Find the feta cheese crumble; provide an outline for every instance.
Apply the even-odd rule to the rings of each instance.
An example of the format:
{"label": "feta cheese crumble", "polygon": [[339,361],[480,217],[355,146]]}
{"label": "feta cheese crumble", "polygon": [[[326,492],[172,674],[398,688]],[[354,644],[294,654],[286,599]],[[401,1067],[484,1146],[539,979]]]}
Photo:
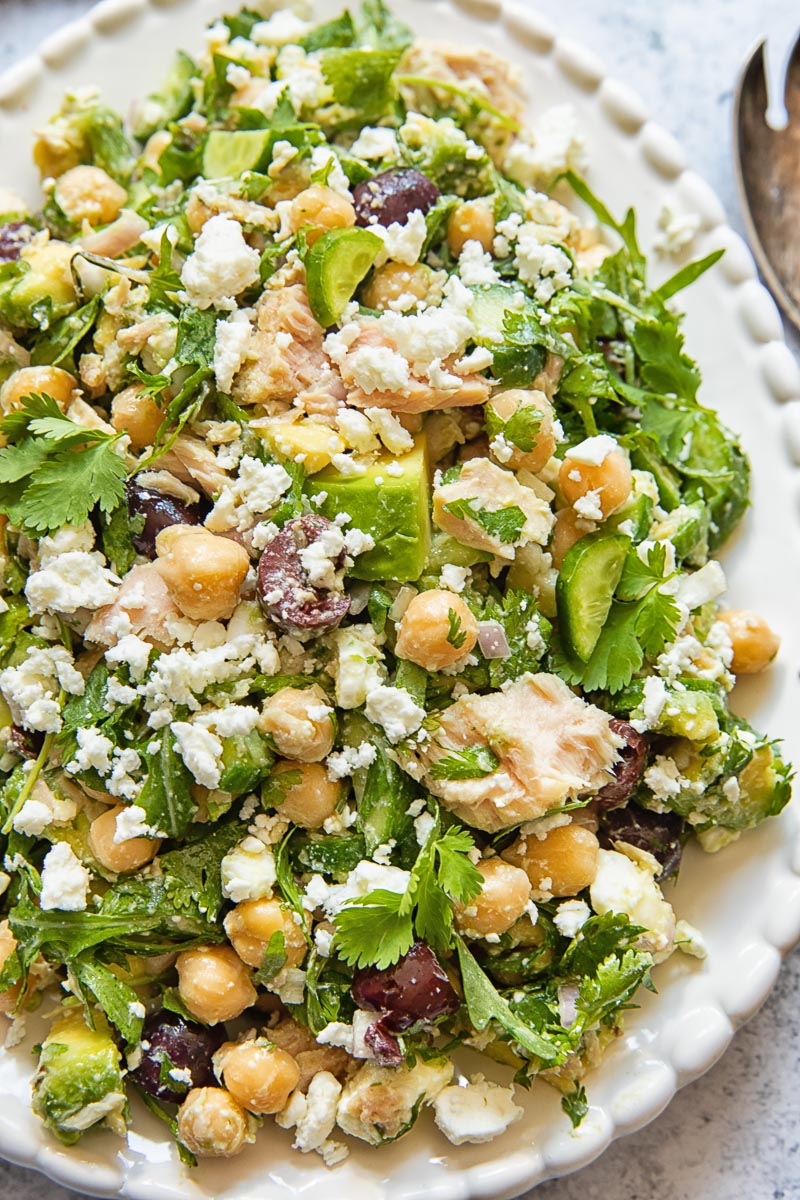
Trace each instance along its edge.
{"label": "feta cheese crumble", "polygon": [[419,728],[426,715],[424,708],[418,705],[406,689],[382,685],[371,691],[366,700],[365,711],[368,719],[381,726],[390,742],[396,743],[411,735]]}
{"label": "feta cheese crumble", "polygon": [[230,310],[236,309],[235,297],[260,281],[260,254],[246,243],[241,225],[229,215],[221,214],[212,217],[207,221],[198,237],[192,254],[186,260],[181,271],[181,281],[185,290],[179,296],[183,302],[202,310],[212,307]]}
{"label": "feta cheese crumble", "polygon": [[53,846],[44,859],[41,876],[42,888],[40,898],[40,906],[43,911],[57,910],[64,911],[85,911],[91,878],[89,871],[85,868],[67,842],[59,841]]}
{"label": "feta cheese crumble", "polygon": [[524,1109],[514,1103],[514,1087],[506,1088],[486,1080],[478,1074],[470,1083],[448,1086],[439,1093],[433,1103],[435,1123],[453,1145],[460,1145],[466,1143],[480,1144],[490,1141],[504,1133],[511,1125],[522,1117]]}

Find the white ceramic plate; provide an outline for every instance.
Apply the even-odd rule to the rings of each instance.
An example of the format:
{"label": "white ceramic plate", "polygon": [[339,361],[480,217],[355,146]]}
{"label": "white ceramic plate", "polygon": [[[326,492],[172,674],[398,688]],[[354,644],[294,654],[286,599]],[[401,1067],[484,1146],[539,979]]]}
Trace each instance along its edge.
{"label": "white ceramic plate", "polygon": [[[0,1056],[0,1153],[81,1192],[156,1200],[250,1200],[324,1194],[328,1200],[464,1200],[468,1197],[512,1197],[541,1181],[586,1165],[614,1139],[655,1118],[679,1088],[709,1068],[725,1049],[736,1027],[757,1009],[774,983],[782,954],[800,937],[800,851],[795,812],[787,811],[715,858],[689,852],[678,885],[667,892],[678,914],[703,929],[710,955],[702,965],[679,954],[655,973],[659,995],[647,995],[599,1070],[587,1079],[592,1112],[573,1134],[553,1090],[538,1084],[524,1100],[526,1115],[502,1138],[486,1146],[450,1147],[426,1115],[407,1139],[380,1152],[354,1143],[350,1159],[329,1173],[317,1158],[290,1151],[290,1135],[270,1126],[240,1158],[185,1172],[155,1119],[138,1110],[126,1144],[108,1134],[92,1134],[78,1146],[65,1150],[46,1134],[29,1108],[30,1046]],[[523,68],[535,111],[567,100],[577,107],[590,150],[590,180],[614,212],[636,204],[644,248],[651,247],[661,206],[700,213],[703,224],[696,252],[726,247],[724,260],[685,296],[687,343],[705,373],[701,397],[741,433],[754,468],[753,509],[724,556],[733,605],[759,609],[784,638],[780,661],[767,675],[738,686],[733,706],[785,741],[788,755],[800,764],[797,597],[800,593],[800,525],[797,512],[800,453],[800,373],[784,343],[776,307],[758,282],[748,249],[724,223],[722,207],[701,179],[685,169],[683,154],[670,135],[649,121],[641,102],[621,83],[607,78],[592,53],[556,34],[529,5],[490,0],[395,0],[395,6],[419,34],[492,47]],[[237,0],[108,0],[62,31],[0,81],[0,181],[36,198],[39,190],[30,161],[31,133],[57,109],[64,89],[96,83],[120,111],[159,83],[176,47],[199,48],[203,23],[237,7]],[[344,0],[320,0],[315,9],[321,19],[339,10]]]}

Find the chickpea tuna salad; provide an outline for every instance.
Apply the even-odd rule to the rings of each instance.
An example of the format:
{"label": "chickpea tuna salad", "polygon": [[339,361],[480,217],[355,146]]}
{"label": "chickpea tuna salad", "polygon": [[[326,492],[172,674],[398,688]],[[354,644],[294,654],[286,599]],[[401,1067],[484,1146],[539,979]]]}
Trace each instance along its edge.
{"label": "chickpea tuna salad", "polygon": [[[331,1166],[348,1154],[342,1134],[379,1146],[406,1134],[426,1107],[451,1143],[490,1141],[522,1116],[516,1091],[540,1077],[562,1092],[565,1115],[577,1126],[589,1108],[584,1084],[655,966],[677,950],[704,957],[703,934],[675,916],[668,895],[688,839],[714,853],[788,803],[791,773],[772,742],[727,707],[736,677],[768,666],[779,641],[758,614],[719,608],[726,578],[713,558],[747,508],[748,462],[735,437],[697,397],[700,373],[685,351],[674,297],[718,257],[687,263],[656,290],[648,286],[633,213],[617,222],[583,180],[585,150],[571,111],[554,107],[525,129],[523,88],[513,68],[490,52],[419,40],[378,0],[319,25],[286,11],[244,11],[214,24],[197,59],[180,52],[165,84],[122,121],[91,89],[72,94],[34,143],[44,196],[35,210],[6,191],[0,202],[0,493],[4,585],[0,619],[2,890],[0,1005],[10,1021],[6,1045],[21,1042],[31,1013],[48,1020],[33,1081],[33,1111],[67,1145],[101,1124],[124,1136],[135,1096],[164,1121],[185,1161],[239,1153],[268,1117]],[[505,1083],[460,1073],[452,1056],[464,1046],[507,1068]]]}

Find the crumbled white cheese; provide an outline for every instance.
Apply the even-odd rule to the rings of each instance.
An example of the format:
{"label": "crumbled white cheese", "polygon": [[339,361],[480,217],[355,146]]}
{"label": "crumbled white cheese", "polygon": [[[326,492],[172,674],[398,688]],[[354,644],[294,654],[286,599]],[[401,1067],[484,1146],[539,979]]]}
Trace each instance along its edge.
{"label": "crumbled white cheese", "polygon": [[[372,407],[365,410],[364,415],[369,421],[372,432],[392,454],[401,454],[411,450],[414,445],[414,440],[411,434],[406,430],[398,419],[390,410]],[[391,470],[386,469],[391,475]]]}
{"label": "crumbled white cheese", "polygon": [[252,330],[250,320],[251,310],[236,310],[228,320],[218,320],[216,324],[216,336],[214,352],[214,370],[218,389],[224,393],[229,393],[236,375],[247,359]]}
{"label": "crumbled white cheese", "polygon": [[397,743],[416,731],[426,716],[424,708],[418,705],[406,689],[382,685],[371,691],[366,700],[365,712],[368,719],[381,726],[390,742]]}
{"label": "crumbled white cheese", "polygon": [[642,719],[631,719],[631,724],[638,732],[643,733],[656,727],[667,701],[667,690],[663,679],[658,676],[649,676],[645,679],[643,687]]}
{"label": "crumbled white cheese", "polygon": [[329,884],[319,875],[313,875],[306,886],[302,904],[309,912],[321,907],[328,916],[333,916],[350,900],[380,889],[402,894],[407,890],[410,879],[410,873],[397,867],[381,865],[364,859],[349,874],[343,884]]}
{"label": "crumbled white cheese", "polygon": [[341,590],[342,582],[342,574],[338,563],[341,559],[345,548],[344,536],[338,525],[332,525],[322,530],[318,537],[299,550],[299,557],[311,587],[333,590]]}
{"label": "crumbled white cheese", "polygon": [[710,560],[696,572],[679,577],[674,595],[677,602],[690,611],[721,597],[727,589],[727,583],[722,566],[715,560]]}
{"label": "crumbled white cheese", "polygon": [[434,1118],[437,1126],[452,1144],[481,1143],[490,1141],[504,1133],[511,1125],[522,1117],[523,1109],[514,1103],[514,1087],[506,1088],[486,1080],[481,1076],[474,1076],[472,1082],[445,1087],[434,1100]]}
{"label": "crumbled white cheese", "polygon": [[200,309],[212,307],[233,311],[236,307],[235,297],[260,281],[260,254],[246,243],[241,225],[229,215],[220,214],[212,217],[206,222],[195,243],[194,251],[185,261],[181,274],[181,280],[185,291],[179,294],[182,301]]}
{"label": "crumbled white cheese", "polygon": [[107,775],[111,769],[111,758],[114,747],[113,741],[101,733],[97,726],[90,726],[77,729],[76,736],[78,748],[72,760],[66,764],[66,770],[71,774],[94,769],[101,776]]}
{"label": "crumbled white cheese", "polygon": [[442,568],[439,581],[440,586],[456,593],[462,593],[468,581],[471,577],[471,569],[468,567],[462,567],[451,564],[445,564]]}
{"label": "crumbled white cheese", "polygon": [[70,694],[81,695],[85,688],[85,681],[75,667],[72,655],[65,647],[57,646],[46,648],[29,648],[26,658],[19,665],[0,670],[0,688],[8,704],[15,723],[30,731],[57,732],[61,729],[59,694],[62,688]]}
{"label": "crumbled white cheese", "polygon": [[337,1108],[343,1085],[329,1072],[320,1070],[311,1080],[304,1096],[299,1090],[293,1093],[284,1109],[276,1115],[276,1124],[285,1129],[295,1128],[294,1148],[304,1153],[322,1150],[335,1126]]}
{"label": "crumbled white cheese", "polygon": [[554,923],[559,932],[565,936],[573,939],[591,915],[591,911],[584,901],[573,899],[562,902],[559,906],[554,916]]}
{"label": "crumbled white cheese", "polygon": [[222,765],[221,761],[223,749],[221,740],[211,730],[196,723],[184,721],[174,721],[170,729],[175,737],[177,750],[196,782],[212,790],[218,787],[222,772]]}
{"label": "crumbled white cheese", "polygon": [[708,948],[704,937],[700,930],[685,920],[681,919],[677,923],[675,929],[675,946],[683,953],[701,960],[707,959],[708,954]]}
{"label": "crumbled white cheese", "polygon": [[393,129],[382,127],[367,127],[361,130],[358,137],[351,147],[351,153],[356,157],[367,160],[396,159],[399,154],[398,142],[396,133]]}
{"label": "crumbled white cheese", "polygon": [[273,853],[262,841],[253,836],[248,836],[224,856],[221,865],[222,888],[224,896],[237,904],[249,900],[256,900],[271,895],[276,879],[276,873]]}
{"label": "crumbled white cheese", "polygon": [[85,868],[67,842],[60,841],[53,846],[44,859],[41,876],[42,888],[40,898],[40,906],[42,910],[81,911],[85,910],[91,878],[89,871]]}
{"label": "crumbled white cheese", "polygon": [[369,453],[379,449],[379,444],[368,418],[365,414],[358,410],[341,406],[337,413],[336,419],[338,430],[342,435],[348,447],[362,453]]}
{"label": "crumbled white cheese", "polygon": [[661,256],[677,256],[691,245],[700,230],[702,223],[701,217],[695,213],[675,214],[668,205],[664,204],[659,212],[658,223],[659,235],[654,239],[653,247]]}
{"label": "crumbled white cheese", "polygon": [[338,156],[332,148],[325,143],[314,147],[311,154],[310,165],[312,173],[326,172],[326,186],[330,189],[349,201],[352,197],[348,178],[343,169]]}
{"label": "crumbled white cheese", "polygon": [[214,532],[226,532],[234,529],[242,531],[252,528],[261,517],[274,509],[291,485],[291,478],[283,467],[278,464],[264,463],[246,454],[240,459],[237,478],[224,486],[205,522],[206,527]]}
{"label": "crumbled white cheese", "polygon": [[557,176],[569,169],[581,171],[585,160],[585,142],[579,131],[575,110],[570,104],[555,105],[542,113],[533,124],[530,139],[516,139],[509,148],[503,166],[506,174],[524,187],[547,191]]}
{"label": "crumbled white cheese", "polygon": [[141,760],[139,754],[132,748],[115,748],[113,753],[112,768],[106,784],[109,794],[128,800],[135,800],[142,788],[142,783],[136,780],[132,773],[138,771],[141,766]]}
{"label": "crumbled white cheese", "polygon": [[674,759],[661,755],[657,755],[653,763],[644,773],[643,780],[646,786],[650,789],[657,800],[665,801],[680,794],[684,780]]}
{"label": "crumbled white cheese", "polygon": [[411,266],[418,262],[427,236],[427,226],[424,214],[418,209],[410,213],[405,223],[394,222],[385,227],[377,223],[369,225],[369,231],[379,236],[383,242],[388,259]]}
{"label": "crumbled white cheese", "polygon": [[540,304],[546,304],[556,292],[569,286],[572,280],[572,261],[565,251],[552,244],[542,243],[539,239],[537,226],[530,224],[524,224],[519,231],[514,261],[518,271],[520,280],[532,287],[534,296]]}
{"label": "crumbled white cheese", "polygon": [[407,360],[400,354],[386,346],[364,346],[354,352],[349,360],[349,366],[356,384],[367,394],[377,392],[401,393],[408,385],[410,377],[410,369]]}
{"label": "crumbled white cheese", "polygon": [[641,936],[640,944],[653,952],[658,962],[671,951],[675,929],[675,918],[671,907],[664,897],[653,876],[652,865],[659,867],[657,863],[636,862],[619,851],[600,849],[598,856],[598,871],[590,890],[591,904],[595,912],[601,916],[608,912],[625,913],[634,924],[641,926],[649,932]]}
{"label": "crumbled white cheese", "polygon": [[338,780],[353,774],[357,770],[366,768],[375,760],[377,752],[371,743],[365,742],[357,747],[348,747],[340,752],[330,754],[325,762],[329,779]]}
{"label": "crumbled white cheese", "polygon": [[113,666],[124,663],[128,665],[131,679],[140,682],[145,676],[149,662],[149,657],[153,648],[151,644],[145,641],[135,634],[131,633],[121,637],[117,643],[106,651],[105,656],[107,662]]}
{"label": "crumbled white cheese", "polygon": [[589,490],[575,501],[573,507],[578,517],[585,521],[598,522],[604,520],[600,490]]}
{"label": "crumbled white cheese", "polygon": [[565,452],[564,458],[580,463],[593,466],[600,466],[610,454],[618,450],[618,444],[615,438],[607,434],[600,434],[585,439]]}
{"label": "crumbled white cheese", "polygon": [[459,257],[458,264],[459,274],[463,283],[468,286],[486,286],[499,283],[499,277],[494,267],[491,255],[485,252],[480,242],[472,239],[466,242]]}
{"label": "crumbled white cheese", "polygon": [[378,645],[375,632],[371,624],[345,626],[336,630],[329,636],[336,655],[328,667],[334,676],[336,688],[336,702],[339,707],[349,709],[361,707],[370,693],[385,682],[386,674],[382,651]]}
{"label": "crumbled white cheese", "polygon": [[76,550],[60,554],[47,560],[47,564],[29,575],[24,590],[32,613],[54,612],[72,614],[81,609],[95,610],[113,602],[118,592],[120,579],[105,566],[106,559],[100,552]]}
{"label": "crumbled white cheese", "polygon": [[306,34],[312,27],[310,23],[300,18],[297,14],[287,7],[274,12],[268,19],[256,23],[253,27],[250,34],[250,40],[257,45],[273,45],[277,46],[296,42]]}
{"label": "crumbled white cheese", "polygon": [[139,805],[133,804],[125,807],[118,813],[115,823],[115,831],[113,839],[114,844],[119,844],[139,838],[144,838],[153,836],[153,831],[149,824],[145,810]]}
{"label": "crumbled white cheese", "polygon": [[45,566],[53,559],[66,553],[77,552],[89,553],[93,550],[95,542],[95,534],[91,522],[87,521],[79,526],[65,525],[52,534],[43,537],[38,541],[37,552],[40,566]]}

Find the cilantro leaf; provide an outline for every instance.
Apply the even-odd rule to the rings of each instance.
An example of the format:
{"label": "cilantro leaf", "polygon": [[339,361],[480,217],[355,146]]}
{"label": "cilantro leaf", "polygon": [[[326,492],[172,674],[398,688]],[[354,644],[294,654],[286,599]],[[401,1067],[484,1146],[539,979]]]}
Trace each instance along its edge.
{"label": "cilantro leaf", "polygon": [[482,969],[461,937],[456,936],[456,945],[461,973],[465,1000],[472,1025],[479,1031],[485,1030],[492,1020],[496,1021],[520,1047],[545,1062],[551,1062],[558,1058],[558,1053],[552,1045],[527,1025],[512,1010],[508,1003],[500,994]]}
{"label": "cilantro leaf", "polygon": [[501,433],[506,440],[527,454],[533,449],[542,423],[542,415],[533,405],[520,405],[508,420],[504,420],[489,403],[485,409],[485,419],[487,431],[492,438]]}
{"label": "cilantro leaf", "polygon": [[191,307],[187,307],[182,310],[178,325],[175,358],[177,363],[184,366],[201,367],[213,367],[216,336],[217,313],[212,310],[199,310]]}
{"label": "cilantro leaf", "polygon": [[266,986],[277,976],[286,964],[287,958],[285,951],[285,936],[283,930],[276,930],[270,937],[261,965],[255,974],[255,980],[260,984]]}
{"label": "cilantro leaf", "polygon": [[561,1104],[562,1111],[569,1117],[573,1128],[577,1128],[582,1122],[588,1113],[589,1109],[585,1088],[580,1083],[576,1083],[574,1089],[562,1097]]}
{"label": "cilantro leaf", "polygon": [[495,688],[526,673],[538,670],[549,643],[552,630],[551,624],[538,610],[535,598],[529,593],[511,590],[507,592],[502,601],[489,600],[483,612],[483,620],[497,622],[504,629],[510,652],[508,657],[488,660],[490,684]]}
{"label": "cilantro leaf", "polygon": [[350,901],[336,916],[335,944],[340,957],[349,964],[356,967],[376,966],[380,969],[390,966],[410,949],[414,941],[414,928],[410,912],[402,915],[400,911],[404,897],[396,893],[380,889]]}
{"label": "cilantro leaf", "polygon": [[470,833],[464,828],[451,827],[435,844],[438,866],[437,878],[439,887],[456,902],[466,903],[475,898],[482,890],[483,880],[477,868],[469,857],[469,852],[474,849],[474,842]]}
{"label": "cilantro leaf", "polygon": [[652,955],[630,948],[620,957],[614,954],[609,955],[598,967],[595,975],[583,977],[580,981],[576,1006],[583,1029],[607,1020],[625,1007],[639,986],[648,979],[653,962]]}
{"label": "cilantro leaf", "polygon": [[453,752],[434,763],[429,772],[430,778],[452,780],[482,778],[496,770],[500,760],[488,746],[473,746]]}
{"label": "cilantro leaf", "polygon": [[641,364],[641,378],[646,387],[657,393],[674,395],[684,400],[695,401],[700,381],[700,374],[696,365],[683,351],[684,338],[677,324],[655,321],[649,322],[638,322],[632,332],[630,339]]}
{"label": "cilantro leaf", "polygon": [[514,545],[518,542],[526,521],[525,513],[515,504],[494,511],[481,507],[483,501],[479,498],[461,498],[444,504],[444,509],[459,519],[477,524],[491,536],[504,544]]}
{"label": "cilantro leaf", "polygon": [[623,600],[638,600],[655,584],[663,582],[665,576],[666,556],[666,542],[657,542],[647,548],[646,560],[643,561],[635,547],[628,553],[616,591],[616,596]]}

